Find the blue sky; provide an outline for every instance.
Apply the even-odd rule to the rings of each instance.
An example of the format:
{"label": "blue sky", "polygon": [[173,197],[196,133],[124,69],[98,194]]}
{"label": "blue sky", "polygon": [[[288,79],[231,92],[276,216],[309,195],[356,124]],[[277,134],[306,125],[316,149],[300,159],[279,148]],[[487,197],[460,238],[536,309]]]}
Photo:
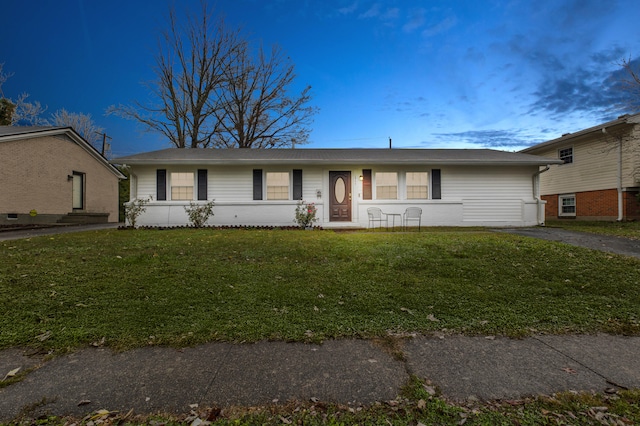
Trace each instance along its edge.
{"label": "blue sky", "polygon": [[[220,0],[211,3],[231,26],[241,26],[247,38],[266,47],[279,44],[297,66],[296,90],[312,85],[313,104],[321,110],[315,117],[308,148],[352,147],[387,148],[391,136],[394,147],[431,148],[490,148],[515,150],[591,126],[620,114],[611,108],[619,95],[611,87],[622,76],[618,62],[624,58],[640,59],[640,9],[636,0],[429,1],[405,0]],[[159,135],[144,133],[137,123],[104,114],[108,105],[147,100],[149,93],[144,83],[152,80],[158,32],[165,27],[170,3],[180,11],[187,7],[199,11],[199,0],[175,2],[163,0],[3,0],[0,57],[5,72],[15,73],[3,86],[4,95],[13,98],[24,92],[48,107],[48,113],[60,108],[89,114],[112,138],[112,155],[119,156],[169,147],[168,142]]]}

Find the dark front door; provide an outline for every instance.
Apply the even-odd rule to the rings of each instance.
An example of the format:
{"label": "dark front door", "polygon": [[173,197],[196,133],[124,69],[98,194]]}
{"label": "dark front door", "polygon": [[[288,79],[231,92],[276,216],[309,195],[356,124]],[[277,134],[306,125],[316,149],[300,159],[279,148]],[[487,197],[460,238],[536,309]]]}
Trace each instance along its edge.
{"label": "dark front door", "polygon": [[351,221],[351,201],[352,197],[351,190],[351,172],[347,171],[329,171],[330,207],[330,221]]}

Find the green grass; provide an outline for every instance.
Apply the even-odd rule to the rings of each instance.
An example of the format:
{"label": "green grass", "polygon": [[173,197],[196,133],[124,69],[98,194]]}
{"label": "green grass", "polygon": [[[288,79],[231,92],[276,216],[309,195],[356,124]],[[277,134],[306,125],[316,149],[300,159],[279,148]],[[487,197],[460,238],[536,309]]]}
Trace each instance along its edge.
{"label": "green grass", "polygon": [[576,231],[623,237],[638,240],[640,240],[640,222],[626,222],[604,221],[592,221],[570,220],[553,220],[546,223],[547,227],[553,227]]}
{"label": "green grass", "polygon": [[384,336],[391,332],[442,332],[520,336],[540,332],[604,332],[640,334],[640,260],[520,236],[469,230],[416,233],[355,233],[184,229],[163,231],[98,231],[2,242],[0,252],[0,347],[29,346],[62,351],[104,339],[105,345],[120,349],[154,344],[184,346],[213,340],[246,341],[273,339],[292,341],[319,341],[327,338]]}

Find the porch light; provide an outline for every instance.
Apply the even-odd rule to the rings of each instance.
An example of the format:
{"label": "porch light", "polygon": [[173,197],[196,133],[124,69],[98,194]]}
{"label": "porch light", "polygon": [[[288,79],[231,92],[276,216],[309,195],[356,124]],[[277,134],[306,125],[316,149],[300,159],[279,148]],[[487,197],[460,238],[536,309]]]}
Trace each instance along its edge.
{"label": "porch light", "polygon": [[360,175],[359,178],[360,181],[363,181],[363,175]]}

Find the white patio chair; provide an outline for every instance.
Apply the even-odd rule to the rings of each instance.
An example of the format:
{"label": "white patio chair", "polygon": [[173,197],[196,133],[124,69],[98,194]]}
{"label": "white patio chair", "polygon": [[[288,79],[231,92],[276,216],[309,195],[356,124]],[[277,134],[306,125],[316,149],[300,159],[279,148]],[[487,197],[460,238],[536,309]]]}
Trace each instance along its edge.
{"label": "white patio chair", "polygon": [[408,207],[403,215],[403,225],[406,231],[409,221],[413,221],[418,223],[418,231],[420,230],[422,209],[417,207]]}
{"label": "white patio chair", "polygon": [[380,208],[375,207],[371,207],[367,209],[369,221],[369,228],[374,227],[375,223],[379,223],[379,227],[382,227],[382,223],[383,221],[388,229],[388,219],[385,213],[382,212]]}

